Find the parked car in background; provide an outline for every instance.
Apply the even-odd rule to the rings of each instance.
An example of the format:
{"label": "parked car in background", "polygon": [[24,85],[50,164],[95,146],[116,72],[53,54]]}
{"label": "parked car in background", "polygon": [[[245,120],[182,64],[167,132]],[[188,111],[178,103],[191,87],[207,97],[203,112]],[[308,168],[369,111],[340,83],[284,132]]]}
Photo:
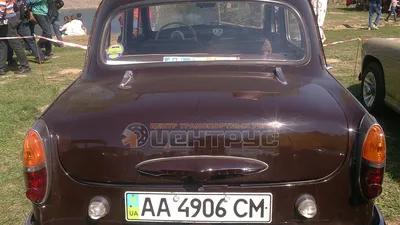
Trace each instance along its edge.
{"label": "parked car in background", "polygon": [[381,194],[386,162],[386,145],[384,131],[372,115],[327,71],[323,49],[310,0],[255,1],[133,0],[103,0],[97,11],[89,43],[82,75],[59,96],[28,130],[23,148],[23,161],[27,197],[32,203],[32,211],[26,221],[26,225],[141,224],[239,224],[303,224],[334,225],[340,224],[383,225],[385,221],[374,200]]}
{"label": "parked car in background", "polygon": [[400,79],[398,65],[400,61],[400,41],[395,39],[373,38],[364,42],[362,46],[361,56],[362,58],[362,70],[359,76],[359,80],[361,81],[361,90],[362,96],[361,101],[367,110],[374,114],[380,113],[385,104],[396,111],[400,113]]}

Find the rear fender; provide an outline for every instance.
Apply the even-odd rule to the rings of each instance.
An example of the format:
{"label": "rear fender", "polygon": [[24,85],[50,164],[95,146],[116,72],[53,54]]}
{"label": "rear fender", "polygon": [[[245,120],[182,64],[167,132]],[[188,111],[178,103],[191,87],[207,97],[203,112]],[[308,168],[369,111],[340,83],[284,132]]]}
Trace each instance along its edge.
{"label": "rear fender", "polygon": [[360,122],[357,133],[356,139],[354,143],[354,150],[352,156],[351,162],[352,180],[352,203],[356,205],[369,203],[369,201],[365,199],[362,195],[361,187],[360,182],[360,172],[362,157],[362,147],[367,134],[370,127],[375,124],[378,124],[376,118],[372,115],[368,113],[364,116]]}

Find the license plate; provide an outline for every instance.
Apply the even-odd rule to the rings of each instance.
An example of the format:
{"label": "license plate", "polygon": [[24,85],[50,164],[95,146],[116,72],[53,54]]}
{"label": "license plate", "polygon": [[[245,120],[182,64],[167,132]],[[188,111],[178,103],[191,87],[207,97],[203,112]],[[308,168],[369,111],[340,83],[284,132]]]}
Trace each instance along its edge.
{"label": "license plate", "polygon": [[193,223],[197,222],[218,223],[272,223],[272,193],[196,193],[184,192],[180,193],[148,192],[125,192],[125,208],[126,220],[133,222],[168,222]]}

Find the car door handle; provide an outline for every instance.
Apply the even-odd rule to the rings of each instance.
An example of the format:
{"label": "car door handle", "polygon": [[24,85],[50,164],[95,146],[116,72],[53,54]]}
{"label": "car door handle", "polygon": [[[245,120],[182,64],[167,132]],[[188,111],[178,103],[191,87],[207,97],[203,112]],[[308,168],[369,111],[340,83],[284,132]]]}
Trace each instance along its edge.
{"label": "car door handle", "polygon": [[145,176],[169,178],[174,179],[187,179],[199,182],[205,182],[211,179],[225,179],[229,177],[234,177],[251,175],[253,174],[262,172],[268,169],[268,165],[264,162],[254,159],[240,157],[226,156],[198,155],[200,156],[183,156],[163,158],[153,159],[141,162],[136,167],[136,171],[140,174]]}

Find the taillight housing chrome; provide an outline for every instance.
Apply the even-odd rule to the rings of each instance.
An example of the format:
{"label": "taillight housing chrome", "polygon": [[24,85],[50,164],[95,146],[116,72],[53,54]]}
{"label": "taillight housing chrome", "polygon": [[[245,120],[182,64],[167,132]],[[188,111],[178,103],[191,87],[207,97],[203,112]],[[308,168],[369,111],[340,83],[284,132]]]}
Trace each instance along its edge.
{"label": "taillight housing chrome", "polygon": [[361,193],[363,198],[367,200],[372,200],[378,197],[382,192],[382,186],[384,178],[385,169],[386,163],[386,141],[383,129],[370,114],[363,119],[362,124],[360,128],[360,143],[359,147],[361,151],[359,155],[361,159],[359,165],[359,184]]}
{"label": "taillight housing chrome", "polygon": [[36,204],[41,204],[45,202],[49,192],[50,183],[49,179],[51,170],[50,171],[48,161],[50,158],[49,141],[50,143],[48,128],[43,120],[37,120],[30,130],[27,132],[24,143],[23,148],[23,159],[24,175],[26,187],[26,195],[29,200]]}

